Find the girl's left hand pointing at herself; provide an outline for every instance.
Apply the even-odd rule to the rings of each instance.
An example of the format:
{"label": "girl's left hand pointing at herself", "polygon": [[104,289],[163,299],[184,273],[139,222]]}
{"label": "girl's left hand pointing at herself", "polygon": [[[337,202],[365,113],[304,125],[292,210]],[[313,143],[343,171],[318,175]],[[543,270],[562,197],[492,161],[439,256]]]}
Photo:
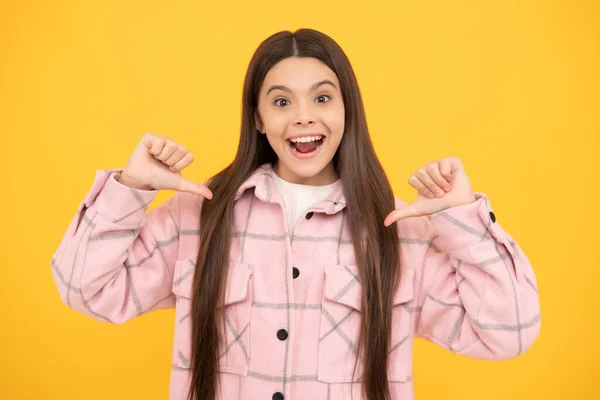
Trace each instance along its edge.
{"label": "girl's left hand pointing at herself", "polygon": [[471,203],[477,201],[461,161],[456,157],[446,157],[425,164],[409,177],[408,183],[418,191],[417,197],[413,202],[391,212],[385,219],[384,223],[386,227],[403,218],[421,216],[433,214],[449,208]]}

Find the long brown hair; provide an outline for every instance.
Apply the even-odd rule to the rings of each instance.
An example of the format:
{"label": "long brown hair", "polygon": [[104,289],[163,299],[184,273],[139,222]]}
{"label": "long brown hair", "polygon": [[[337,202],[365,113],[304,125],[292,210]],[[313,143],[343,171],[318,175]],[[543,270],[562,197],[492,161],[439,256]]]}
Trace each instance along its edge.
{"label": "long brown hair", "polygon": [[200,224],[200,246],[193,283],[191,365],[191,384],[188,400],[214,400],[216,395],[218,359],[219,305],[223,303],[230,249],[234,198],[238,189],[256,168],[267,162],[276,163],[277,157],[264,135],[258,133],[255,124],[259,92],[268,71],[278,62],[289,57],[313,57],[320,60],[336,73],[340,83],[345,110],[345,129],[341,143],[333,159],[334,165],[344,188],[349,225],[362,285],[362,307],[358,354],[364,345],[363,394],[367,400],[384,400],[390,398],[387,373],[388,353],[390,346],[392,299],[400,278],[400,252],[396,225],[385,228],[383,222],[385,217],[394,207],[394,196],[384,171],[377,158],[369,136],[362,100],[354,72],[346,55],[334,40],[322,33],[311,29],[300,29],[294,32],[284,31],[274,34],[262,42],[251,59],[245,78],[243,92],[241,133],[237,153],[232,163],[209,180],[208,186],[214,194],[214,201],[203,201]]}

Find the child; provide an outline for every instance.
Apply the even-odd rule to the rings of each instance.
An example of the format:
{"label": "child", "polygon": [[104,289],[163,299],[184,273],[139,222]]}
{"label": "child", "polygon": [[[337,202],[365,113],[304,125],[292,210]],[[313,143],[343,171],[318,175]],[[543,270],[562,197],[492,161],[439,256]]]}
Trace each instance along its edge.
{"label": "child", "polygon": [[[52,260],[53,277],[65,304],[99,321],[122,323],[149,311],[174,307],[176,315],[170,399],[284,400],[413,399],[412,350],[414,337],[422,337],[458,354],[484,359],[505,359],[518,356],[530,347],[540,332],[540,315],[536,278],[526,255],[497,221],[485,194],[472,191],[461,160],[451,156],[422,165],[408,180],[419,193],[412,204],[396,199],[371,143],[357,81],[346,55],[331,38],[315,30],[301,29],[295,32],[280,32],[263,41],[251,60],[244,84],[241,135],[236,157],[226,169],[199,185],[184,178],[180,172],[194,160],[185,147],[164,136],[146,133],[123,169],[99,171]],[[160,189],[178,191],[161,206],[144,213]]]}

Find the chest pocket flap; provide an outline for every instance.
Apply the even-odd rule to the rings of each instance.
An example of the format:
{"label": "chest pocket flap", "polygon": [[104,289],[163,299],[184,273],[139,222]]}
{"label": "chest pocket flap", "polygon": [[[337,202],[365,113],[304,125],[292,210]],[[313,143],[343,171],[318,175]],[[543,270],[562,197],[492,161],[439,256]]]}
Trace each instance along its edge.
{"label": "chest pocket flap", "polygon": [[[328,300],[345,305],[359,311],[361,310],[361,304],[362,288],[360,282],[358,268],[355,266],[337,265],[332,267],[326,268],[326,275],[324,293],[324,297]],[[414,297],[414,280],[416,271],[412,268],[403,268],[401,279],[400,286],[394,295],[393,302],[394,306],[411,301]]]}
{"label": "chest pocket flap", "polygon": [[[225,297],[225,306],[246,300],[248,293],[248,282],[252,274],[252,269],[250,265],[239,263],[230,263],[228,268]],[[191,260],[177,260],[174,271],[174,278],[172,286],[172,291],[175,295],[189,299],[193,298],[192,297],[193,276],[195,271],[195,263]]]}

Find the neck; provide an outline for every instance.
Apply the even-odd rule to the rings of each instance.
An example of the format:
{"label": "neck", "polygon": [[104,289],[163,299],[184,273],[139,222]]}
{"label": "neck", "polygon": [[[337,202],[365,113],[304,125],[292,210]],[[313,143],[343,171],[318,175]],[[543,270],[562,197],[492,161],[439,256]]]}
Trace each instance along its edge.
{"label": "neck", "polygon": [[336,171],[332,161],[322,170],[314,176],[302,176],[295,173],[287,168],[281,166],[277,161],[273,167],[274,172],[282,179],[288,182],[298,184],[312,186],[324,186],[332,184],[339,180],[339,176]]}

